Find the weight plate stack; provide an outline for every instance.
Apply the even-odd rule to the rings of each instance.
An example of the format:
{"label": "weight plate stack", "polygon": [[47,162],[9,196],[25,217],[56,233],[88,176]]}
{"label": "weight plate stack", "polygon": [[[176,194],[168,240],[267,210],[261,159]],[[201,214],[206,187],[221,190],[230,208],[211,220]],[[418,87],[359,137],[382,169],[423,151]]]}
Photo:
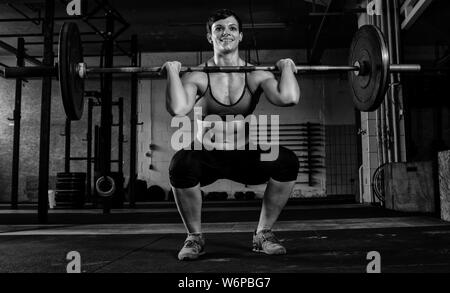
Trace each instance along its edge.
{"label": "weight plate stack", "polygon": [[85,201],[86,179],[86,173],[70,173],[62,172],[57,174],[56,187],[55,198],[55,202],[59,205],[63,205],[67,204],[75,208],[83,208]]}

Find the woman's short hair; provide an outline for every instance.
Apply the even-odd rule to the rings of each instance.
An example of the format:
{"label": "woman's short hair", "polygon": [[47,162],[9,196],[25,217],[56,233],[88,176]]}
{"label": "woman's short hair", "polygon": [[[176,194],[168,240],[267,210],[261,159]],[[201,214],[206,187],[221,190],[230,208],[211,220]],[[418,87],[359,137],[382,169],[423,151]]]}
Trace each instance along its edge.
{"label": "woman's short hair", "polygon": [[206,28],[208,33],[211,33],[211,28],[214,22],[219,21],[217,20],[225,19],[231,16],[232,16],[237,20],[238,24],[239,32],[242,32],[242,23],[240,19],[235,12],[229,9],[219,9],[209,16],[208,20],[206,24]]}

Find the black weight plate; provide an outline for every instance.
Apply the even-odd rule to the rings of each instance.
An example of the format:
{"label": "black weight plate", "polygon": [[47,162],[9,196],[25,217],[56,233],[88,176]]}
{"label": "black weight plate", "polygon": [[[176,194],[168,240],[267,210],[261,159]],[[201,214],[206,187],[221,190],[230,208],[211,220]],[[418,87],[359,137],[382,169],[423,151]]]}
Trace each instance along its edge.
{"label": "black weight plate", "polygon": [[80,120],[82,116],[84,107],[84,80],[79,75],[77,70],[78,64],[83,62],[82,44],[78,27],[75,23],[70,23],[66,22],[62,26],[59,37],[59,50],[58,71],[61,94],[66,115],[71,120]]}
{"label": "black weight plate", "polygon": [[353,71],[349,72],[349,82],[353,99],[355,106],[358,110],[366,112],[373,111],[379,108],[384,99],[388,85],[389,63],[390,65],[389,52],[385,40],[381,31],[376,27],[372,25],[363,25],[356,33],[354,37],[350,48],[349,65],[353,66],[358,62],[368,67],[365,74],[357,74]]}

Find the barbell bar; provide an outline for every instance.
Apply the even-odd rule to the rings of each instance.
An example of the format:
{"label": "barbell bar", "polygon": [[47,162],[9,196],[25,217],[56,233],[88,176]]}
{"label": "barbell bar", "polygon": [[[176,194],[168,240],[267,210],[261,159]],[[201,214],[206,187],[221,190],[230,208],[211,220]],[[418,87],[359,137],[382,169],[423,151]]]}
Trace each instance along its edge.
{"label": "barbell bar", "polygon": [[[108,68],[94,67],[90,68],[84,63],[79,63],[76,71],[81,78],[87,78],[87,74],[106,74],[110,73],[115,74],[136,74],[147,73],[155,76],[162,76],[165,74],[161,67],[118,67]],[[215,73],[247,73],[257,71],[268,71],[277,74],[281,73],[276,66],[215,66],[201,67],[199,66],[187,67],[181,66],[180,73],[196,72]],[[2,77],[7,78],[29,78],[47,76],[56,76],[57,67],[34,66],[32,67],[10,67],[1,69]],[[309,66],[306,65],[302,66],[295,66],[298,73],[323,72],[357,72],[359,75],[360,66],[337,66],[317,65]],[[394,73],[417,72],[425,71],[420,64],[390,64],[389,71]]]}
{"label": "barbell bar", "polygon": [[[384,99],[388,85],[388,77],[390,73],[420,72],[430,70],[444,70],[446,69],[425,68],[419,64],[390,64],[389,53],[385,39],[382,33],[377,27],[370,25],[364,25],[358,29],[353,38],[350,50],[348,65],[344,66],[314,65],[306,65],[296,66],[298,74],[313,73],[347,72],[353,101],[357,110],[369,112],[378,109]],[[38,66],[30,67],[0,67],[0,73],[5,78],[27,78],[47,76],[58,76],[63,103],[67,117],[71,120],[77,120],[81,119],[84,106],[84,81],[91,74],[137,74],[144,73],[154,77],[165,75],[161,67],[115,67],[111,68],[89,67],[83,62],[83,49],[78,26],[74,23],[66,23],[62,26],[59,38],[58,61],[57,65],[53,67]],[[193,72],[222,73],[265,71],[279,73],[279,69],[274,66],[194,66],[192,67],[181,67],[180,73]]]}
{"label": "barbell bar", "polygon": [[[180,73],[194,72],[217,73],[221,72],[224,73],[247,73],[255,71],[267,71],[275,73],[280,73],[279,69],[274,66],[214,66],[202,67],[198,66],[192,67],[185,67],[181,66]],[[153,73],[157,76],[162,76],[164,73],[161,67],[125,67],[103,68],[98,67],[94,68],[89,68],[84,64],[79,64],[79,74],[81,78],[85,78],[90,73],[98,74],[115,73],[133,74],[146,73]],[[353,66],[327,66],[317,65],[315,66],[295,66],[298,73],[313,72],[348,72],[350,71],[359,72],[361,68],[357,65]],[[394,73],[409,72],[418,72],[422,70],[421,66],[417,64],[402,64],[400,65],[390,65],[389,71]]]}

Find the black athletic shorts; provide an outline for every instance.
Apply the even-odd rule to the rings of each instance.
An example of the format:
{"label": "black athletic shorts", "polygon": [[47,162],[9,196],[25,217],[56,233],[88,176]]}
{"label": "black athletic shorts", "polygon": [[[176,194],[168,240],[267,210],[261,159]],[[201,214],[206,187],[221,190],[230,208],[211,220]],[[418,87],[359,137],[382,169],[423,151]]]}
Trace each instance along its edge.
{"label": "black athletic shorts", "polygon": [[224,150],[189,150],[183,149],[177,152],[173,157],[170,164],[169,171],[171,185],[176,188],[188,188],[193,187],[200,183],[201,186],[207,186],[219,179],[229,179],[247,185],[257,185],[265,183],[271,178],[280,182],[291,182],[297,179],[299,167],[299,162],[295,153],[285,147],[279,146],[278,156],[275,160],[267,161],[261,161],[261,153],[269,153],[269,151],[255,150],[234,150],[230,151]]}

